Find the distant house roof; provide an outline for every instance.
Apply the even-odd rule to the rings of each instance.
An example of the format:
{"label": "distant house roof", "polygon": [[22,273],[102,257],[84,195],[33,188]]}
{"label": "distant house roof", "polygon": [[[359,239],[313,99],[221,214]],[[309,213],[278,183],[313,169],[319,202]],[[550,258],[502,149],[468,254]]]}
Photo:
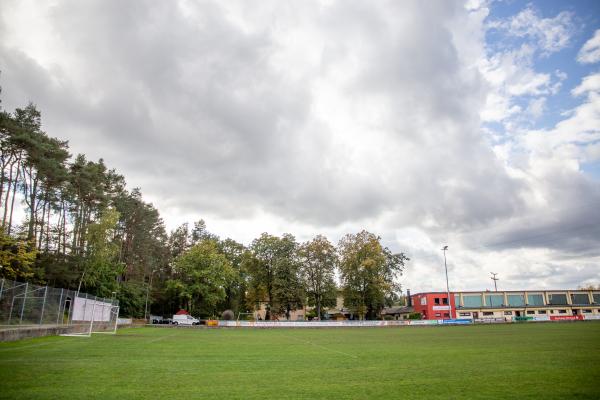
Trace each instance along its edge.
{"label": "distant house roof", "polygon": [[414,312],[414,308],[411,306],[403,306],[399,307],[392,307],[384,308],[381,313],[387,315],[393,315],[410,313]]}
{"label": "distant house roof", "polygon": [[175,315],[190,315],[188,314],[190,313],[185,310],[182,309],[178,311]]}

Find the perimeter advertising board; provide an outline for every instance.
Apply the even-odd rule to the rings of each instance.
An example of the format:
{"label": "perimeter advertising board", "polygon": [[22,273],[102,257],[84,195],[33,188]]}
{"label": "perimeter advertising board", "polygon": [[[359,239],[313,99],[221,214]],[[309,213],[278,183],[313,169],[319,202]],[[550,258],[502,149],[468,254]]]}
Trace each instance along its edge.
{"label": "perimeter advertising board", "polygon": [[584,319],[582,315],[567,315],[563,316],[550,316],[550,320],[554,321],[573,320],[582,320]]}

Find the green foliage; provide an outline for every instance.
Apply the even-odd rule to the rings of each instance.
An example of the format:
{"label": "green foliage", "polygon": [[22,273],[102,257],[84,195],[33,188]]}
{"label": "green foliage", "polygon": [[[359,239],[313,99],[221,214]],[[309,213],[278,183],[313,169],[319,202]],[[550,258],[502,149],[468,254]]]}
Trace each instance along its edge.
{"label": "green foliage", "polygon": [[395,278],[401,274],[405,263],[408,259],[403,253],[393,254],[381,245],[380,238],[364,230],[356,234],[348,234],[341,239],[338,248],[340,255],[340,273],[343,287],[344,305],[354,309],[361,319],[367,318],[374,319],[386,303],[386,297],[390,297],[398,287]]}
{"label": "green foliage", "polygon": [[334,279],[335,277],[335,269],[338,261],[335,247],[323,236],[319,235],[309,242],[304,243],[299,250],[299,255],[301,267],[301,275],[309,300],[309,305],[316,307],[316,317],[320,319],[322,315],[322,307],[332,307],[336,305],[337,290]]}
{"label": "green foliage", "polygon": [[124,270],[124,266],[118,260],[119,246],[112,241],[116,225],[119,218],[119,213],[113,209],[106,209],[98,221],[89,225],[88,232],[88,253],[85,259],[85,275],[83,281],[85,289],[92,288],[95,294],[104,297],[110,297],[113,292],[117,291],[118,287],[117,278],[121,276]]}
{"label": "green foliage", "polygon": [[31,280],[35,275],[35,271],[32,267],[36,257],[37,251],[32,243],[25,240],[21,240],[13,238],[0,231],[0,276],[7,279],[24,281]]}
{"label": "green foliage", "polygon": [[241,312],[246,312],[253,308],[246,303],[246,293],[248,289],[248,277],[246,272],[242,267],[244,256],[247,251],[246,247],[230,238],[218,242],[219,251],[228,259],[234,271],[234,278],[226,288],[226,297],[223,303],[219,305],[219,309],[231,309],[234,313]]}
{"label": "green foliage", "polygon": [[216,306],[226,298],[226,289],[235,278],[235,273],[228,259],[219,250],[217,243],[213,240],[204,240],[195,245],[176,259],[174,266],[178,278],[170,280],[167,284],[167,290],[178,300],[181,307],[196,315],[211,315],[217,312]]}
{"label": "green foliage", "polygon": [[262,301],[266,303],[266,319],[271,319],[273,313],[285,313],[288,318],[290,312],[302,306],[304,298],[303,286],[300,277],[300,266],[297,255],[298,245],[292,235],[284,234],[281,238],[264,233],[260,237],[254,240],[250,247],[250,253],[246,255],[243,261],[243,266],[249,275],[249,299],[259,305]]}
{"label": "green foliage", "polygon": [[122,282],[117,293],[117,298],[119,301],[120,310],[120,315],[136,318],[143,318],[145,310],[146,286],[138,282]]}
{"label": "green foliage", "polygon": [[[205,220],[199,219],[191,228],[185,223],[168,235],[158,211],[152,204],[145,202],[139,189],[126,190],[125,178],[106,166],[103,160],[91,161],[82,153],[71,158],[67,142],[47,135],[42,126],[42,114],[33,103],[10,112],[0,110],[0,219],[0,276],[75,289],[81,284],[83,290],[106,298],[117,292],[123,304],[122,312],[142,316],[147,293],[150,308],[167,315],[181,307],[197,313],[215,315],[226,309],[244,313],[266,303],[268,320],[272,314],[288,314],[307,302],[317,308],[317,316],[322,308],[336,305],[335,275],[338,253],[325,237],[320,236],[300,246],[290,233],[280,237],[264,234],[254,240],[249,248],[231,239],[220,240],[218,236],[208,231]],[[402,254],[394,254],[381,246],[374,234],[362,233],[345,237],[340,243],[341,258],[340,269],[347,304],[363,317],[373,318],[383,305],[396,302],[399,289],[397,279],[407,258]]]}

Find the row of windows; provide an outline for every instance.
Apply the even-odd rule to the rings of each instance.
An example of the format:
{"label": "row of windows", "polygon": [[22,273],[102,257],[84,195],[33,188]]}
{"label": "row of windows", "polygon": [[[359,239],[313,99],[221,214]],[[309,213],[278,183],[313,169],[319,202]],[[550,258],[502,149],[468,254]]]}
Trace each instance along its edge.
{"label": "row of windows", "polygon": [[[543,295],[541,294],[528,294],[526,303],[524,294],[507,294],[506,299],[506,305],[503,294],[484,294],[486,306],[493,307],[505,306],[514,307],[518,307],[527,305],[532,306],[538,306],[545,305]],[[463,307],[483,307],[483,302],[482,295],[463,295]],[[563,293],[548,294],[548,305],[568,305],[567,299],[567,295]],[[571,295],[571,304],[582,305],[590,304],[590,300],[588,294],[575,293]],[[600,293],[593,293],[593,303],[600,304]],[[455,295],[455,304],[460,304],[460,299],[459,295]]]}
{"label": "row of windows", "polygon": [[[484,316],[493,316],[494,312],[489,311],[485,311],[481,313]],[[473,314],[470,312],[462,312],[458,315],[463,317],[467,316],[471,316]],[[593,312],[591,309],[584,309],[580,311],[584,314],[589,314]],[[568,310],[562,309],[558,309],[560,310],[556,310],[558,314],[566,314]],[[526,314],[531,315],[536,314],[536,310],[527,310]],[[547,310],[537,310],[537,314],[547,314]],[[513,315],[513,311],[505,311],[503,315]],[[549,313],[554,314],[555,310],[549,310]],[[438,314],[435,315],[438,316]]]}

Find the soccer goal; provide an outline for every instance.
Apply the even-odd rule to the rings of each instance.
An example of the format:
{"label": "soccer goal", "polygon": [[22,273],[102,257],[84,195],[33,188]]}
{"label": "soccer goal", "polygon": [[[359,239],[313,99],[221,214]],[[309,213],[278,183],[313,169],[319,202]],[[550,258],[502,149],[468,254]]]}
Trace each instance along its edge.
{"label": "soccer goal", "polygon": [[256,321],[257,319],[256,313],[240,312],[239,312],[237,317],[237,321],[243,320],[242,321],[252,320]]}
{"label": "soccer goal", "polygon": [[86,294],[85,297],[76,296],[73,305],[70,323],[72,327],[73,332],[66,334],[60,336],[85,337],[91,337],[93,333],[106,334],[115,334],[117,330],[119,311],[119,307],[114,301],[110,300],[97,298]]}

